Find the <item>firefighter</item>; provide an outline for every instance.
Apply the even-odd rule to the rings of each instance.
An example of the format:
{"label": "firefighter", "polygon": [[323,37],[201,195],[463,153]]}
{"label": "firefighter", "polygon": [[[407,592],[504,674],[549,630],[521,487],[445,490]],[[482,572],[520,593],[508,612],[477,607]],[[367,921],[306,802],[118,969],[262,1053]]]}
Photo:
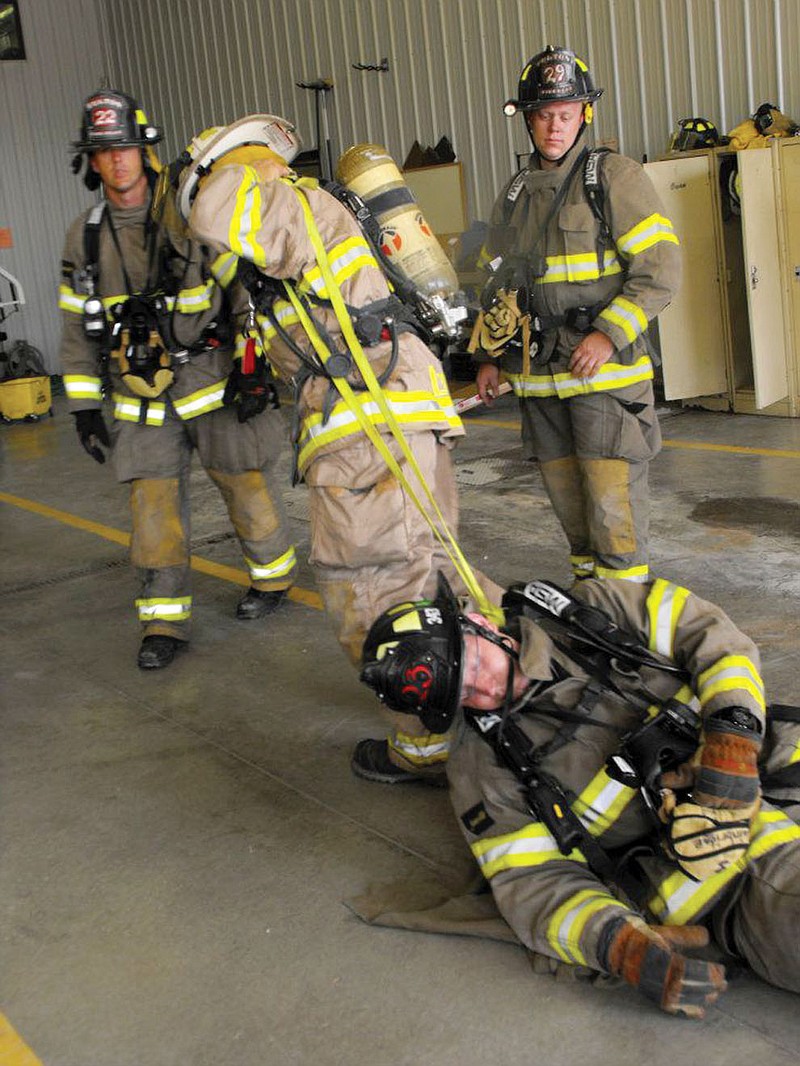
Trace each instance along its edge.
{"label": "firefighter", "polygon": [[[254,115],[197,138],[179,185],[178,204],[194,235],[222,252],[235,252],[258,267],[250,283],[257,300],[263,341],[278,375],[294,388],[296,401],[296,468],[309,490],[311,531],[310,561],[328,614],[343,650],[354,665],[359,663],[364,636],[372,620],[398,598],[433,594],[440,567],[456,580],[454,565],[409,495],[421,489],[410,460],[414,458],[451,532],[457,529],[458,501],[450,450],[464,431],[450,397],[441,364],[391,295],[385,277],[352,213],[314,180],[298,178],[288,166],[300,146],[295,129],[284,118]],[[383,783],[442,781],[447,749],[444,738],[424,728],[415,716],[394,714],[389,738],[361,740],[352,755],[351,768],[357,776]],[[345,335],[352,328],[406,441],[390,436],[385,417],[356,365]],[[406,484],[400,482],[366,433],[361,414],[365,413],[396,460]],[[349,403],[333,379],[353,389]]]}
{"label": "firefighter", "polygon": [[[577,967],[619,976],[669,1013],[698,1017],[726,988],[723,964],[684,954],[707,946],[710,928],[718,957],[744,960],[763,980],[800,992],[800,958],[795,931],[800,914],[800,774],[795,757],[800,733],[800,708],[766,707],[757,649],[720,609],[666,580],[630,583],[582,580],[570,594],[542,581],[514,587],[506,594],[507,621],[502,630],[475,612],[464,613],[443,578],[435,599],[395,606],[374,623],[365,641],[362,679],[392,708],[418,714],[433,729],[456,734],[447,765],[450,793],[460,828],[492,892],[497,908],[518,939],[553,973]],[[397,916],[375,896],[366,920],[434,931],[444,928],[432,918]]]}
{"label": "firefighter", "polygon": [[[136,606],[143,636],[137,659],[140,669],[165,668],[188,642],[192,605],[190,582],[189,471],[193,449],[223,497],[249,569],[250,587],[235,609],[240,620],[264,617],[277,609],[292,583],[296,562],[279,497],[267,485],[283,439],[282,418],[271,402],[271,386],[264,358],[240,339],[240,359],[234,359],[235,332],[245,328],[249,296],[235,280],[237,262],[233,255],[212,257],[195,241],[172,234],[150,208],[159,164],[152,147],[161,138],[132,97],[115,90],[100,90],[86,99],[74,168],[77,173],[86,155],[85,183],[91,191],[102,187],[104,198],[74,221],[66,234],[60,293],[63,327],[61,350],[65,389],[82,446],[99,463],[106,461],[103,446],[111,447],[116,479],[129,485],[132,520],[131,558],[140,579]],[[102,413],[103,397],[110,391],[115,416],[110,433]]]}
{"label": "firefighter", "polygon": [[493,209],[482,261],[493,270],[483,297],[484,308],[473,335],[479,395],[490,404],[496,395],[501,368],[509,377],[520,402],[523,444],[529,458],[537,458],[547,492],[569,543],[571,565],[576,579],[591,576],[639,581],[648,579],[648,464],[660,448],[661,437],[654,408],[652,348],[647,337],[648,324],[670,301],[678,288],[680,269],[679,239],[641,165],[623,156],[587,147],[586,142],[595,102],[604,90],[595,89],[587,66],[569,49],[550,46],[527,62],[519,81],[518,99],[506,103],[505,114],[523,113],[533,149],[527,166],[504,187]]}

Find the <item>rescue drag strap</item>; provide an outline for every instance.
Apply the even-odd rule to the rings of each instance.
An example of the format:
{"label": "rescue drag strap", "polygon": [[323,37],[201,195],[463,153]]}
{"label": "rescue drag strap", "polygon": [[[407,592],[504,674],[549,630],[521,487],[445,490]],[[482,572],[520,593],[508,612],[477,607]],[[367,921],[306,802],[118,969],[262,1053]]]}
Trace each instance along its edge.
{"label": "rescue drag strap", "polygon": [[[345,340],[370,396],[376,403],[391,433],[423,489],[437,523],[405,476],[397,460],[358,402],[346,377],[332,376],[332,380],[366,435],[374,445],[392,473],[412,500],[445,551],[481,613],[501,625],[504,619],[503,611],[489,602],[446,522],[366,357],[355,333],[351,318],[330,267],[330,263],[304,192],[295,187],[304,215],[308,235],[335,314]],[[323,364],[327,364],[331,353],[322,340],[305,308],[289,282],[283,282],[290,301]]]}

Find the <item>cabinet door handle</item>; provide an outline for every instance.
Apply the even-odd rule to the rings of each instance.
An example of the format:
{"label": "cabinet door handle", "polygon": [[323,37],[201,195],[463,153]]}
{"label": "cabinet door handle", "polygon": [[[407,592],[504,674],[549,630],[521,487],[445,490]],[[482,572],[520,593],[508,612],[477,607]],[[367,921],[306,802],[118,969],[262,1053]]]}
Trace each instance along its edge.
{"label": "cabinet door handle", "polygon": [[754,291],[759,283],[760,279],[757,266],[753,265],[750,269],[750,279],[751,289]]}

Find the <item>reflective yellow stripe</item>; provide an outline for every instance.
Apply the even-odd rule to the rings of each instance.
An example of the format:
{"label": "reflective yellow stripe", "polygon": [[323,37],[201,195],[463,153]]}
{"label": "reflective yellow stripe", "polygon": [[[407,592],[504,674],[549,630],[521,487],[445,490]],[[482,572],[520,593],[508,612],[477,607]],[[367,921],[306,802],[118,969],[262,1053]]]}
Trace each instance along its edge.
{"label": "reflective yellow stripe", "polygon": [[257,313],[256,320],[265,347],[269,348],[271,342],[278,332],[272,322],[273,317],[284,330],[291,325],[299,323],[299,318],[291,305],[286,300],[275,300],[272,306],[270,317]]}
{"label": "reflective yellow stripe", "polygon": [[187,421],[221,407],[226,383],[224,380],[208,386],[180,399],[173,399],[174,408],[181,419]]}
{"label": "reflective yellow stripe", "polygon": [[594,574],[597,578],[611,580],[625,580],[640,583],[646,583],[649,578],[649,569],[647,564],[643,564],[627,568],[610,568],[602,566],[596,563]]}
{"label": "reflective yellow stripe", "polygon": [[237,335],[235,342],[234,358],[239,359],[243,358],[246,341],[253,338],[255,344],[255,352],[256,356],[264,355],[264,348],[260,331],[257,328],[245,334],[241,333]]}
{"label": "reflective yellow stripe", "polygon": [[586,859],[578,849],[573,849],[568,856],[564,856],[560,851],[553,837],[542,823],[532,822],[520,830],[508,834],[487,838],[471,843],[471,850],[485,877],[489,880],[500,872],[512,869],[538,866],[548,862],[561,860],[586,864]]}
{"label": "reflective yellow stripe", "polygon": [[[142,408],[142,400],[115,393],[113,397],[114,403],[114,418],[120,421],[139,422]],[[166,404],[162,401],[150,401],[147,407],[145,419],[145,425],[162,425],[165,420]]]}
{"label": "reflective yellow stripe", "polygon": [[564,398],[621,388],[653,378],[653,368],[648,355],[642,355],[633,365],[626,365],[610,362],[603,365],[595,376],[590,378],[576,378],[569,372],[527,375],[507,373],[516,395],[520,398],[550,396],[557,396]]}
{"label": "reflective yellow stripe", "polygon": [[126,302],[129,298],[127,294],[123,293],[124,294],[114,294],[102,297],[102,302],[107,314],[115,307]]}
{"label": "reflective yellow stripe", "polygon": [[648,906],[653,915],[664,925],[682,925],[692,921],[728,886],[733,879],[744,871],[750,862],[784,844],[800,840],[800,828],[780,811],[772,810],[761,810],[755,819],[752,838],[746,853],[723,870],[702,882],[698,882],[690,878],[680,870],[676,870],[656,887],[656,893],[649,902]]}
{"label": "reflective yellow stripe", "polygon": [[257,175],[254,169],[245,165],[242,180],[236,194],[228,235],[228,242],[233,252],[263,268],[266,264],[266,252],[256,239],[261,223],[262,198]]}
{"label": "reflective yellow stripe", "polygon": [[[339,286],[364,267],[379,268],[365,240],[360,237],[350,237],[328,250],[329,263],[334,279]],[[314,266],[302,274],[305,285],[298,286],[313,291],[318,298],[328,299],[328,292],[319,266]]]}
{"label": "reflective yellow stripe", "polygon": [[546,257],[546,269],[544,275],[537,279],[537,284],[572,282],[594,280],[622,273],[622,266],[613,250],[605,250],[602,270],[598,269],[597,255],[593,252],[568,255]]}
{"label": "reflective yellow stripe", "polygon": [[572,896],[555,911],[548,922],[546,936],[549,944],[565,962],[581,965],[589,965],[588,961],[579,946],[580,938],[589,919],[599,912],[610,908],[621,913],[624,909],[618,900],[606,893],[591,889],[584,889]]}
{"label": "reflective yellow stripe", "polygon": [[686,602],[690,594],[689,590],[662,579],[655,579],[653,586],[647,598],[646,604],[649,621],[649,631],[648,646],[650,650],[671,658],[673,654],[675,633]]}
{"label": "reflective yellow stripe", "polygon": [[[363,428],[358,417],[346,401],[339,401],[333,408],[328,418],[324,420],[321,412],[312,413],[304,419],[299,440],[298,467],[303,472],[320,449],[343,438],[361,433]],[[385,392],[386,404],[399,424],[410,425],[417,423],[443,422],[454,429],[462,425],[449,396],[439,397],[430,392],[415,391],[403,393]],[[360,408],[363,415],[374,426],[382,426],[387,424],[384,414],[369,393],[361,393],[354,396],[354,401]]]}
{"label": "reflective yellow stripe", "polygon": [[179,598],[165,598],[137,599],[135,602],[140,622],[149,622],[158,620],[165,621],[182,621],[188,619],[191,615],[191,606],[192,600],[191,596]]}
{"label": "reflective yellow stripe", "polygon": [[70,400],[89,399],[98,402],[102,400],[101,382],[99,377],[79,375],[65,375],[63,379],[66,395]]}
{"label": "reflective yellow stripe", "polygon": [[722,657],[698,677],[698,696],[703,707],[715,696],[721,693],[742,690],[746,691],[757,703],[761,710],[765,711],[765,699],[763,682],[759,673],[752,661],[746,656],[731,655]]}
{"label": "reflective yellow stripe", "polygon": [[282,577],[288,574],[296,564],[296,554],[293,545],[278,558],[267,564],[258,563],[245,556],[245,560],[252,580],[267,580],[273,578]]}
{"label": "reflective yellow stripe", "polygon": [[82,314],[87,297],[86,295],[76,293],[70,286],[62,283],[59,287],[59,308],[64,311],[77,314]]}
{"label": "reflective yellow stripe", "polygon": [[625,297],[618,295],[599,314],[599,318],[619,327],[623,332],[630,344],[647,328],[648,320],[640,308]]}
{"label": "reflective yellow stripe", "polygon": [[618,250],[629,258],[661,242],[668,242],[678,245],[680,242],[669,219],[659,214],[654,213],[625,233],[616,242]]}
{"label": "reflective yellow stripe", "polygon": [[483,245],[480,250],[477,260],[477,264],[478,269],[483,270],[487,269],[491,261],[489,253],[485,245]]}
{"label": "reflective yellow stripe", "polygon": [[210,269],[212,274],[222,288],[227,288],[230,283],[234,280],[238,265],[238,258],[233,252],[226,252],[219,255],[212,263]]}
{"label": "reflective yellow stripe", "polygon": [[604,769],[599,771],[571,805],[571,809],[576,814],[592,836],[598,837],[611,828],[639,791],[610,778]]}
{"label": "reflective yellow stripe", "polygon": [[415,766],[421,767],[435,765],[446,761],[450,747],[450,738],[448,734],[441,735],[427,733],[421,736],[414,736],[398,731],[394,736],[390,736],[388,742],[390,748],[394,748],[406,761]]}
{"label": "reflective yellow stripe", "polygon": [[192,314],[211,308],[213,292],[216,282],[210,279],[207,283],[191,288],[180,290],[177,297],[176,307],[179,314]]}
{"label": "reflective yellow stripe", "polygon": [[592,576],[595,564],[593,556],[588,556],[570,555],[569,559],[571,567],[575,575],[581,577]]}

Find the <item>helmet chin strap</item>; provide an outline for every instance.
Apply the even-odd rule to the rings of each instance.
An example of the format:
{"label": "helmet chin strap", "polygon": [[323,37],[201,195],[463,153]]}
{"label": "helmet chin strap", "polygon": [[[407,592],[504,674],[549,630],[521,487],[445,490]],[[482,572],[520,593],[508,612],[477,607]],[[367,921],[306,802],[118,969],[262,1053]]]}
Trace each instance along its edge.
{"label": "helmet chin strap", "polygon": [[[504,698],[501,715],[502,721],[515,709],[513,697],[515,674],[515,668],[520,662],[519,651],[508,643],[509,639],[505,634],[498,634],[464,615],[459,615],[459,622],[462,627],[462,635],[471,634],[482,638],[500,648],[508,658],[508,665]],[[521,706],[526,702],[526,695],[524,694],[517,703]]]}

